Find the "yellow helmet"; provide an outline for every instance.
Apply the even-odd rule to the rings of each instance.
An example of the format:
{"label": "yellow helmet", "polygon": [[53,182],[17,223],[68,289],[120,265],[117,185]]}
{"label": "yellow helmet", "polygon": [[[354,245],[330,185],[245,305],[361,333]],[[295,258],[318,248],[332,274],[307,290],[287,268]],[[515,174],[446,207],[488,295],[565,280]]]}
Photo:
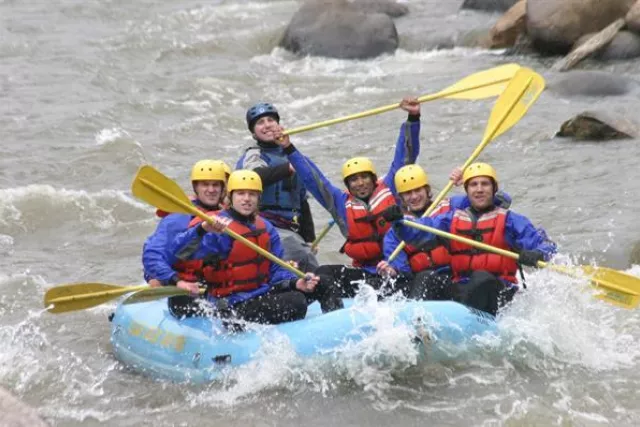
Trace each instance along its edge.
{"label": "yellow helmet", "polygon": [[207,159],[196,162],[192,169],[191,174],[191,181],[213,180],[225,182],[226,180],[225,172],[221,161],[215,160],[211,160]]}
{"label": "yellow helmet", "polygon": [[262,192],[262,182],[260,176],[256,172],[249,170],[237,170],[232,172],[228,180],[227,191],[230,193],[235,190],[252,190]]}
{"label": "yellow helmet", "polygon": [[347,178],[352,175],[363,172],[369,172],[376,175],[376,172],[372,162],[368,158],[364,157],[354,157],[345,162],[342,168],[342,172],[343,180]]}
{"label": "yellow helmet", "polygon": [[429,184],[428,176],[422,167],[418,165],[412,164],[404,166],[397,171],[394,178],[396,189],[398,193],[403,193],[426,186]]}
{"label": "yellow helmet", "polygon": [[478,162],[480,163],[475,163],[466,168],[463,174],[463,180],[465,187],[468,181],[473,178],[481,176],[486,176],[492,178],[496,186],[495,190],[497,190],[498,184],[497,174],[495,170],[490,164],[484,163]]}
{"label": "yellow helmet", "polygon": [[232,170],[231,168],[226,162],[222,161],[221,161],[223,168],[227,177],[227,179],[232,172]]}

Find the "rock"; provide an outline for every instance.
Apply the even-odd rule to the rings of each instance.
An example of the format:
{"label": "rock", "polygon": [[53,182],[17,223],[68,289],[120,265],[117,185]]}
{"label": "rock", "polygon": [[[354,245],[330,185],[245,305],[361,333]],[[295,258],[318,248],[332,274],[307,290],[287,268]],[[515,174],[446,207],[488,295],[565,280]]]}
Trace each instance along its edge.
{"label": "rock", "polygon": [[638,125],[625,118],[613,115],[606,111],[587,111],[578,115],[563,123],[559,131],[555,136],[564,137],[572,137],[579,140],[596,140],[600,141],[605,140],[631,138],[637,138],[640,134],[640,129]]}
{"label": "rock", "polygon": [[596,97],[624,95],[628,93],[638,85],[635,81],[623,76],[610,74],[605,72],[576,70],[565,74],[561,74],[560,78],[555,77],[549,80],[548,86],[550,90],[563,96],[592,96]]}
{"label": "rock", "polygon": [[47,427],[47,424],[37,415],[36,411],[19,400],[0,386],[0,414],[1,419],[0,424],[2,426],[21,427]]}
{"label": "rock", "polygon": [[408,7],[404,4],[398,3],[394,1],[386,0],[357,0],[350,2],[350,6],[359,11],[367,13],[382,13],[394,18],[406,15],[409,11]]}
{"label": "rock", "polygon": [[640,241],[636,242],[632,248],[629,259],[629,263],[632,265],[640,265]]}
{"label": "rock", "polygon": [[[367,12],[363,5],[355,6],[344,0],[312,0],[306,2],[294,15],[286,30],[279,44],[283,48],[300,55],[310,55],[349,59],[365,59],[375,57],[385,53],[392,53],[397,49],[399,41],[395,25],[389,15],[375,12]],[[373,10],[380,10],[386,3],[381,0],[368,3]]]}
{"label": "rock", "polygon": [[620,31],[614,38],[597,56],[599,59],[606,60],[619,60],[630,59],[640,57],[640,36],[628,31]]}
{"label": "rock", "polygon": [[599,32],[615,20],[625,16],[635,1],[634,0],[527,0],[526,23],[527,31],[540,53],[563,54],[567,53],[578,39],[583,35],[592,32]]}
{"label": "rock", "polygon": [[637,0],[630,9],[625,18],[626,23],[629,30],[640,34],[640,0]]}
{"label": "rock", "polygon": [[498,11],[506,11],[511,7],[519,1],[517,0],[465,0],[462,5],[460,9],[470,9],[487,11],[491,12]]}
{"label": "rock", "polygon": [[525,32],[526,28],[525,22],[526,14],[526,0],[520,0],[514,5],[503,15],[499,19],[490,31],[489,35],[490,39],[489,44],[489,48],[498,48],[513,47],[519,36]]}

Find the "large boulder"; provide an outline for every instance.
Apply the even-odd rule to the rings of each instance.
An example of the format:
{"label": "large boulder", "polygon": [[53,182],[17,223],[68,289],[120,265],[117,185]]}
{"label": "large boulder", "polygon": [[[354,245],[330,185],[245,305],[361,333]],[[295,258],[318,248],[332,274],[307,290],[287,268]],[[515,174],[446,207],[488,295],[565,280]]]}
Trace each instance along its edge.
{"label": "large boulder", "polygon": [[606,111],[586,111],[568,120],[562,124],[560,130],[556,135],[560,137],[571,137],[578,140],[591,140],[600,141],[616,139],[633,138],[640,136],[640,129],[637,124],[617,114],[613,114]]}
{"label": "large boulder", "polygon": [[516,3],[519,1],[517,0],[464,0],[464,1],[461,7],[463,9],[471,9],[487,11],[493,12],[496,11],[506,11]]}
{"label": "large boulder", "polygon": [[351,3],[344,0],[310,0],[303,4],[301,8],[295,13],[280,42],[280,46],[296,54],[320,56],[348,59],[365,59],[375,57],[385,53],[392,53],[397,49],[399,42],[396,28],[389,14],[378,12],[383,11],[397,15],[401,10],[393,7],[395,3],[381,0],[366,2]]}
{"label": "large boulder", "polygon": [[614,96],[624,95],[637,88],[637,82],[629,78],[622,76],[599,71],[576,70],[550,78],[548,86],[551,91],[565,97],[578,96],[591,96],[595,97]]}
{"label": "large boulder", "polygon": [[633,5],[627,14],[625,18],[626,23],[628,29],[637,33],[640,33],[640,0],[637,0]]}
{"label": "large boulder", "polygon": [[597,56],[599,59],[608,60],[619,60],[630,59],[640,57],[640,36],[634,33],[627,31],[620,31],[614,38]]}
{"label": "large boulder", "polygon": [[47,424],[37,415],[36,411],[19,400],[0,386],[0,426],[23,427],[47,427]]}
{"label": "large boulder", "polygon": [[520,0],[506,12],[499,19],[490,31],[489,35],[490,39],[489,47],[494,48],[498,48],[513,47],[518,39],[526,30],[525,22],[526,14],[526,0]]}
{"label": "large boulder", "polygon": [[585,34],[600,31],[618,18],[623,18],[636,0],[527,0],[527,32],[538,49],[544,53],[567,53],[578,39]]}

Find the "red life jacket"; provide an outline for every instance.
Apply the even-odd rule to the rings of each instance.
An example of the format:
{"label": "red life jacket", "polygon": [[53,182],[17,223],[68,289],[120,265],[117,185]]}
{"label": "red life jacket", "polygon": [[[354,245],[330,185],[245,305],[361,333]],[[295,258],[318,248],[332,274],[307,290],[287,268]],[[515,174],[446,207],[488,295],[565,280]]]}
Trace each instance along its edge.
{"label": "red life jacket", "polygon": [[[204,281],[208,281],[207,278],[212,277],[212,273],[217,267],[217,258],[213,257],[210,259],[196,259],[178,260],[172,267],[178,274],[179,279],[191,282]],[[203,221],[198,217],[193,217],[187,227],[191,228],[199,225]],[[211,217],[220,211],[208,211],[210,212],[204,212]]]}
{"label": "red life jacket", "polygon": [[[518,268],[515,260],[492,253],[488,253],[451,239],[450,244],[451,264],[454,280],[469,276],[474,271],[483,270],[494,274],[512,283],[517,283],[516,273]],[[482,214],[476,222],[468,210],[456,210],[450,226],[451,233],[472,239],[499,248],[509,250],[505,237],[505,228],[507,213],[506,209],[496,207],[493,211]]]}
{"label": "red life jacket", "polygon": [[[410,266],[413,273],[417,273],[429,269],[435,269],[451,265],[451,257],[447,248],[438,239],[430,241],[433,243],[425,247],[418,248],[408,244],[403,248],[407,255]],[[447,199],[440,203],[437,207],[429,216],[432,217],[446,213],[450,210],[449,200]]]}
{"label": "red life jacket", "polygon": [[391,226],[382,216],[382,212],[389,207],[397,203],[391,191],[385,184],[379,181],[367,204],[350,195],[345,204],[347,224],[347,240],[341,250],[352,259],[355,267],[376,265],[383,257],[382,243],[384,235]]}

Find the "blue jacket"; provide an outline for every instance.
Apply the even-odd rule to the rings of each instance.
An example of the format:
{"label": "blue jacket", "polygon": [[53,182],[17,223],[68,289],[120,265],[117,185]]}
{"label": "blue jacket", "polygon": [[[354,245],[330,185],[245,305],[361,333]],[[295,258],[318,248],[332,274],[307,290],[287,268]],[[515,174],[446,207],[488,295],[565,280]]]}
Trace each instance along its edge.
{"label": "blue jacket", "polygon": [[[386,234],[383,243],[384,256],[387,261],[389,258],[401,241],[396,233],[392,227]],[[407,254],[403,249],[391,262],[390,264],[396,271],[411,275],[412,273]],[[470,205],[470,201],[466,195],[457,195],[449,198],[449,205],[451,210],[460,209],[467,209]],[[508,208],[511,203],[511,198],[509,194],[505,192],[499,191],[494,200],[497,206]],[[438,271],[444,272],[450,268],[444,268]]]}
{"label": "blue jacket", "polygon": [[[262,213],[272,214],[285,219],[291,222],[296,216],[300,216],[301,208],[301,202],[308,196],[297,174],[288,175],[272,183],[264,183],[263,191],[260,202],[260,209]],[[287,170],[289,162],[281,147],[276,145],[271,146],[263,145],[257,145],[246,150],[237,163],[236,169],[275,168],[280,167],[286,164]]]}
{"label": "blue jacket", "polygon": [[[235,240],[226,234],[210,233],[201,234],[200,226],[189,229],[177,235],[172,244],[170,251],[176,258],[185,259],[202,259],[209,255],[215,255],[226,260]],[[267,292],[275,286],[284,289],[292,288],[293,279],[298,279],[294,274],[275,263],[271,263],[269,282],[252,291],[236,293],[226,297],[227,301],[231,305],[254,298]],[[284,251],[282,247],[278,233],[270,222],[263,219],[270,238],[270,252],[277,257],[282,259]],[[230,211],[226,210],[219,214],[228,218],[232,218]],[[245,223],[250,229],[255,230],[255,224]],[[215,301],[216,298],[208,296],[209,301]]]}
{"label": "blue jacket", "polygon": [[177,273],[172,267],[175,261],[170,252],[170,246],[175,236],[186,229],[193,218],[185,214],[170,214],[162,219],[158,224],[156,229],[153,234],[148,237],[143,246],[142,259],[145,280],[157,279],[164,283],[168,282],[172,277],[177,276]]}
{"label": "blue jacket", "polygon": [[[536,229],[527,217],[508,210],[505,226],[505,240],[512,251],[517,252],[524,250],[535,250],[540,251],[543,255],[545,260],[549,260],[556,252],[557,248],[556,244],[548,239],[546,232],[542,229]],[[393,226],[394,232],[401,238],[407,242],[418,246],[423,245],[437,237],[434,234],[426,232],[404,225],[400,222],[395,222]],[[454,209],[449,212],[435,217],[426,217],[412,220],[418,223],[451,233],[450,227],[455,211]]]}
{"label": "blue jacket", "polygon": [[[285,151],[288,155],[290,161],[307,189],[316,199],[331,215],[345,238],[348,234],[345,203],[351,195],[344,188],[333,185],[329,180],[312,161],[294,148],[291,144]],[[420,121],[407,121],[401,125],[394,156],[389,170],[383,179],[384,184],[397,196],[394,180],[396,171],[405,165],[415,163],[420,149],[419,139],[420,127]],[[362,267],[371,274],[376,272],[375,266]]]}

